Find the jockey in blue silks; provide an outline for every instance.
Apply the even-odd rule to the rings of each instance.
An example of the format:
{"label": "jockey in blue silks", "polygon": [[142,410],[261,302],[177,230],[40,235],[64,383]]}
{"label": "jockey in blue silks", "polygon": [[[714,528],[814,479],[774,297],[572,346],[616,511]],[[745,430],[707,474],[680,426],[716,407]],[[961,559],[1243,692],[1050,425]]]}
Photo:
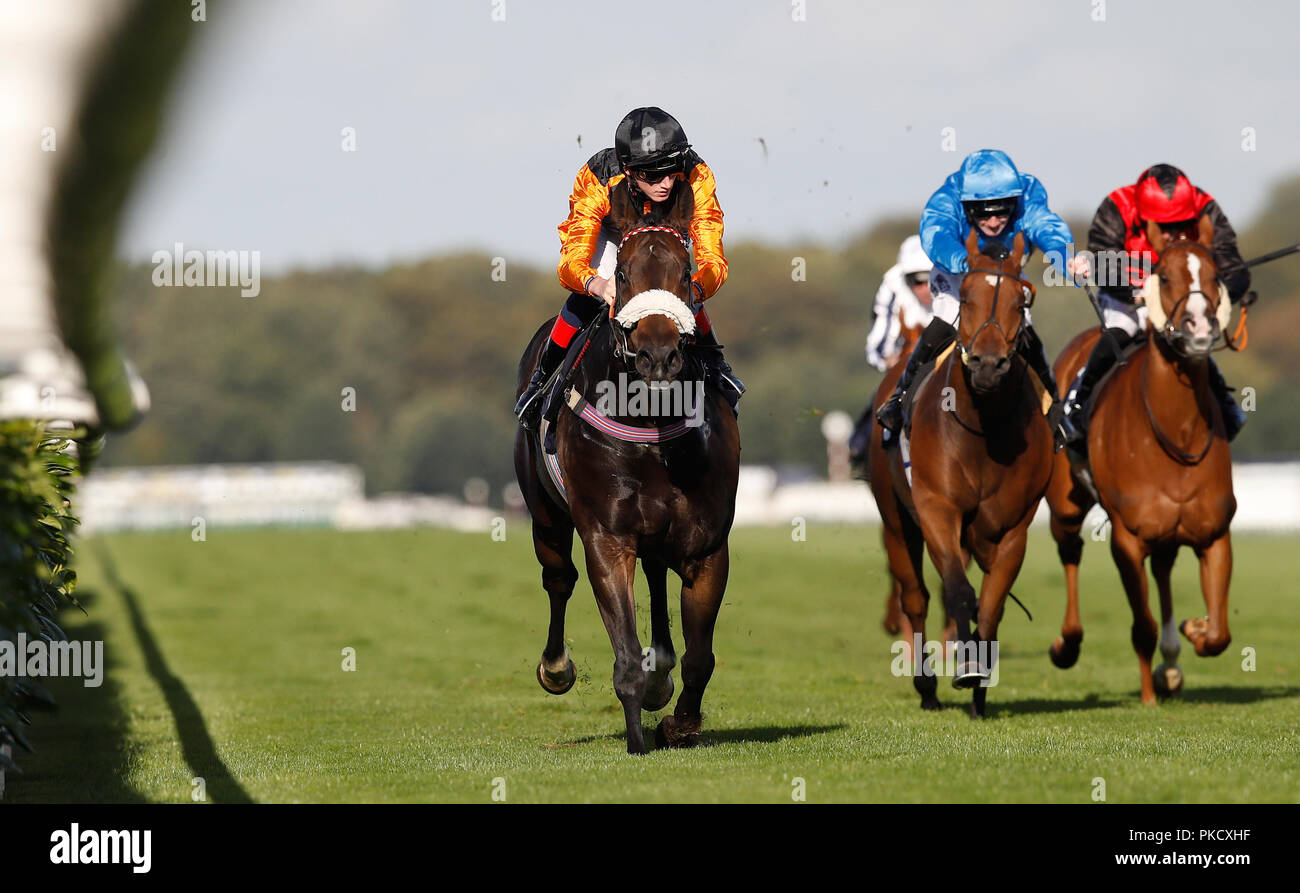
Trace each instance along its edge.
{"label": "jockey in blue silks", "polygon": [[[1048,207],[1046,190],[1034,176],[1020,173],[1005,152],[987,149],[973,152],[928,200],[920,220],[919,233],[924,251],[934,263],[929,279],[935,317],[921,335],[895,391],[876,415],[883,427],[896,434],[902,422],[901,400],[920,366],[935,359],[957,336],[956,323],[960,305],[960,284],[968,269],[965,242],[973,226],[978,230],[981,251],[997,242],[1009,252],[1016,233],[1023,233],[1030,249],[1044,250],[1067,276],[1088,274],[1087,256],[1066,259],[1074,239],[1067,223]],[[1048,416],[1058,451],[1064,443],[1068,433],[1049,360],[1025,310],[1024,336],[1017,341],[1018,351],[1049,392],[1053,401]]]}

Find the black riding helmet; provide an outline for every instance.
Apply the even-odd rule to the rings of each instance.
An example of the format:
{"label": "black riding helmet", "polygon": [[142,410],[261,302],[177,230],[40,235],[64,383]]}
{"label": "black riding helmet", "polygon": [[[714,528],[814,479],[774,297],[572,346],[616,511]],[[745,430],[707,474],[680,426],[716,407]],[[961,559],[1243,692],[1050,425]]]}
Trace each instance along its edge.
{"label": "black riding helmet", "polygon": [[657,107],[644,107],[631,110],[616,127],[615,149],[619,164],[626,168],[649,175],[661,175],[684,172],[685,161],[690,145],[680,124],[674,117]]}
{"label": "black riding helmet", "polygon": [[974,225],[977,220],[993,216],[1005,216],[1009,218],[1015,216],[1018,200],[1016,196],[975,200],[963,202],[967,219],[970,224]]}

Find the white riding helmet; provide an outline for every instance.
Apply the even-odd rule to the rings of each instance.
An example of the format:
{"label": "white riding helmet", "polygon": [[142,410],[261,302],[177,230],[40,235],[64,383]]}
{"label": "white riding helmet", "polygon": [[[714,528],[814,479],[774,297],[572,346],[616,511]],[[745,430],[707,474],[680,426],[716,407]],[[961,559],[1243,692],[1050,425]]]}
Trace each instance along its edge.
{"label": "white riding helmet", "polygon": [[913,234],[905,239],[900,247],[897,258],[897,265],[903,275],[928,271],[932,268],[933,264],[923,249],[919,235]]}

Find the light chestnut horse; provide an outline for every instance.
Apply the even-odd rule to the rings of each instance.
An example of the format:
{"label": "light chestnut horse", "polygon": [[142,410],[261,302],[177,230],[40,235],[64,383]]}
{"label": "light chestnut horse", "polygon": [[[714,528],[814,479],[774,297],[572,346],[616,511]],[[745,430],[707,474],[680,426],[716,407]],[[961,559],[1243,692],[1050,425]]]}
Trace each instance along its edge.
{"label": "light chestnut horse", "polygon": [[[1148,238],[1160,258],[1141,295],[1151,316],[1151,338],[1104,382],[1096,397],[1088,431],[1088,454],[1092,484],[1110,520],[1110,546],[1133,613],[1132,642],[1139,661],[1142,703],[1154,704],[1157,689],[1175,694],[1184,682],[1178,664],[1180,628],[1200,656],[1219,655],[1230,643],[1227,606],[1232,559],[1229,525],[1235,511],[1230,455],[1221,415],[1208,383],[1208,357],[1227,327],[1230,304],[1212,256],[1213,225],[1207,217],[1201,218],[1194,240],[1167,242],[1156,225],[1148,225]],[[1078,610],[1078,569],[1082,548],[1080,527],[1094,500],[1083,476],[1087,471],[1063,452],[1058,454],[1047,497],[1052,516],[1051,525],[1067,580],[1067,607],[1061,635],[1051,646],[1051,658],[1058,667],[1072,667],[1078,656],[1083,633]],[[1175,626],[1170,576],[1179,547],[1190,546],[1198,556],[1207,615]],[[1060,355],[1054,370],[1063,392],[1082,367],[1101,332],[1095,328],[1078,335]],[[1152,675],[1151,660],[1157,644],[1157,625],[1150,612],[1145,561],[1149,557],[1159,591],[1162,619],[1159,644],[1164,660]]]}

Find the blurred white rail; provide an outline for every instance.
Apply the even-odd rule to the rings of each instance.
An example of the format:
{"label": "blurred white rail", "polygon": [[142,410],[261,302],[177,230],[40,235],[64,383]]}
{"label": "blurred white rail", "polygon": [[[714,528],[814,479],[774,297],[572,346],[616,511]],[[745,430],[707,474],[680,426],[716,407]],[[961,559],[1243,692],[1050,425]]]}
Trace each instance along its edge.
{"label": "blurred white rail", "polygon": [[[367,500],[361,469],[351,465],[321,462],[287,464],[187,466],[97,470],[81,484],[75,503],[85,533],[191,527],[200,517],[208,527],[283,525],[317,526],[351,530],[432,526],[487,533],[501,510],[468,504],[456,498],[415,494],[383,494]],[[798,518],[808,522],[875,523],[880,519],[865,483],[855,481],[843,483],[810,482],[779,485],[776,471],[765,466],[742,467],[735,523],[739,525],[790,525]],[[1300,531],[1300,463],[1260,463],[1234,465],[1234,484],[1238,505],[1233,530]],[[1046,506],[1040,506],[1034,524],[1047,523]]]}

